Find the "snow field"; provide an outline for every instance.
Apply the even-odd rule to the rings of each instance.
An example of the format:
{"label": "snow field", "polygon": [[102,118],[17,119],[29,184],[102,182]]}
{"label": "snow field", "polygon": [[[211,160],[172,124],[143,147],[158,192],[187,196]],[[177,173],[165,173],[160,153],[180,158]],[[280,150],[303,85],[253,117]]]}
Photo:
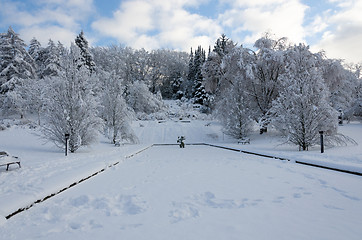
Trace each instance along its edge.
{"label": "snow field", "polygon": [[[361,177],[274,160],[206,146],[186,146],[185,150],[174,146],[156,146],[132,157],[126,158],[153,143],[176,143],[177,136],[186,135],[186,143],[199,142],[208,142],[297,160],[301,159],[350,167],[362,167],[362,149],[358,146],[327,148],[325,154],[320,154],[317,147],[308,152],[297,152],[294,146],[280,145],[280,137],[271,131],[266,135],[251,135],[251,145],[241,145],[221,133],[221,126],[217,122],[198,120],[181,121],[177,118],[166,121],[138,121],[133,123],[134,130],[140,140],[140,145],[126,145],[116,148],[105,139],[100,139],[99,143],[88,148],[82,148],[76,153],[65,157],[63,152],[45,143],[36,135],[39,131],[25,127],[12,127],[0,133],[0,147],[22,159],[22,169],[12,167],[11,171],[0,170],[0,239],[142,239],[359,239],[361,235],[362,205]],[[88,176],[104,168],[108,170],[7,220],[3,217],[11,213]],[[340,131],[362,144],[362,125],[356,122],[340,127]],[[121,162],[114,167],[107,167],[116,162]]]}
{"label": "snow field", "polygon": [[63,152],[55,148],[50,144],[44,144],[42,140],[37,136],[38,131],[14,127],[0,133],[0,147],[8,151],[21,158],[22,169],[18,169],[15,165],[11,167],[12,171],[5,172],[5,168],[0,168],[0,216],[6,216],[21,208],[31,205],[36,201],[56,192],[90,175],[116,162],[124,160],[125,156],[145,147],[147,145],[131,145],[120,148],[116,148],[112,145],[108,144],[98,144],[89,149],[85,148],[81,150],[76,154],[69,154],[66,158]]}
{"label": "snow field", "polygon": [[282,162],[204,146],[188,146],[184,149],[179,149],[176,145],[166,147],[153,147],[131,158],[95,177],[8,220],[0,230],[0,235],[7,239],[104,239],[108,238],[131,239],[359,239],[362,233],[361,227],[362,192],[360,186],[361,178],[354,176]]}

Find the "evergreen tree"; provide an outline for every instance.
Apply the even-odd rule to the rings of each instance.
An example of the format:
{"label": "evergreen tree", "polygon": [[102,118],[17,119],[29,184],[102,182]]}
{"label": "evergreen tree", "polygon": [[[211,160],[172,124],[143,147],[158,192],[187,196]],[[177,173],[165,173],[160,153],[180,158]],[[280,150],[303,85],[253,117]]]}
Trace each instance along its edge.
{"label": "evergreen tree", "polygon": [[188,70],[187,78],[186,95],[189,98],[193,97],[192,96],[192,89],[195,75],[194,58],[194,54],[192,48],[191,49],[189,57]]}
{"label": "evergreen tree", "polygon": [[76,37],[75,41],[76,45],[80,48],[81,54],[81,59],[79,65],[83,65],[84,64],[88,70],[92,73],[95,71],[95,63],[91,54],[89,50],[88,42],[85,37],[83,31],[81,31],[81,33]]}
{"label": "evergreen tree", "polygon": [[6,34],[0,34],[0,94],[4,94],[14,89],[17,85],[21,85],[24,79],[34,79],[36,75],[35,70],[35,66],[34,61],[27,51],[25,50],[26,45],[23,40],[19,37],[19,34],[15,33],[13,29],[10,26]]}
{"label": "evergreen tree", "polygon": [[42,78],[42,74],[43,70],[45,67],[45,61],[44,57],[45,53],[45,49],[42,47],[40,42],[35,38],[33,38],[30,42],[29,48],[28,51],[29,54],[33,59],[35,63],[36,69],[36,73],[39,78]]}
{"label": "evergreen tree", "polygon": [[25,82],[29,79],[34,80],[36,77],[35,64],[33,59],[25,49],[26,45],[23,40],[19,36],[19,34],[15,33],[13,29],[10,26],[7,33],[1,34],[0,37],[0,97],[1,107],[4,112],[8,114],[13,113],[18,113],[23,117],[26,111],[27,106],[24,94],[20,91]]}
{"label": "evergreen tree", "polygon": [[41,44],[36,38],[32,38],[30,42],[28,51],[29,55],[33,58],[34,61],[36,61],[42,58],[40,56],[41,48],[42,50]]}
{"label": "evergreen tree", "polygon": [[44,49],[43,60],[43,66],[45,66],[41,69],[41,73],[40,77],[43,78],[53,76],[57,76],[61,70],[61,66],[60,62],[62,57],[60,53],[59,49],[51,39],[49,39],[48,44],[48,46]]}
{"label": "evergreen tree", "polygon": [[218,98],[222,90],[223,92],[223,86],[228,84],[222,83],[222,79],[223,74],[222,67],[222,62],[223,58],[233,50],[236,46],[233,41],[226,37],[223,33],[222,36],[216,41],[212,52],[209,52],[208,56],[202,69],[202,73],[204,78],[205,86],[206,91],[211,94],[216,96]]}
{"label": "evergreen tree", "polygon": [[226,54],[228,54],[233,47],[235,47],[234,43],[228,38],[227,38],[225,34],[222,34],[221,37],[218,38],[215,44],[213,51],[213,52],[217,53],[222,59]]}
{"label": "evergreen tree", "polygon": [[192,86],[191,91],[192,89],[192,93],[190,97],[194,98],[194,103],[203,104],[205,98],[206,99],[207,98],[205,89],[203,85],[203,81],[202,68],[206,58],[204,49],[200,46],[199,46],[195,52],[194,54],[191,49],[189,64],[189,69],[187,79],[190,87],[191,86]]}

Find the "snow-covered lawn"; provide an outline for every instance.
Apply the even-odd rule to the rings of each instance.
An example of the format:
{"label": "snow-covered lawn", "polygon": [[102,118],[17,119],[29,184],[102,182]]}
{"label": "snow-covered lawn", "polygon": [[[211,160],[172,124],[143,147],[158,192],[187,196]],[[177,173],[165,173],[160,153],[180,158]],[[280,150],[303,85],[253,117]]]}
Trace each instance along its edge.
{"label": "snow-covered lawn", "polygon": [[[252,137],[251,145],[237,145],[220,132],[220,126],[215,122],[192,120],[191,122],[171,121],[161,122],[153,121],[133,123],[142,144],[118,147],[111,146],[104,138],[98,144],[65,157],[63,153],[49,144],[41,145],[42,141],[33,134],[38,131],[20,127],[14,127],[0,132],[0,147],[14,155],[22,158],[22,169],[12,168],[10,172],[0,169],[0,239],[277,239],[359,239],[362,234],[362,177],[299,165],[205,146],[187,146],[184,150],[174,146],[155,146],[130,158],[125,157],[154,143],[176,143],[177,136],[185,135],[188,142],[210,142],[252,150],[286,155],[290,157],[313,157],[320,161],[331,159],[342,164],[361,164],[361,149],[357,146],[327,149],[325,155],[318,154],[318,149],[305,153],[295,152],[288,146],[279,146],[279,143],[256,135]],[[103,168],[108,169],[96,176],[7,220],[3,218],[16,210],[59,190]],[[361,133],[361,124],[345,125],[342,130],[356,136]],[[106,168],[111,164],[119,161],[117,166]]]}

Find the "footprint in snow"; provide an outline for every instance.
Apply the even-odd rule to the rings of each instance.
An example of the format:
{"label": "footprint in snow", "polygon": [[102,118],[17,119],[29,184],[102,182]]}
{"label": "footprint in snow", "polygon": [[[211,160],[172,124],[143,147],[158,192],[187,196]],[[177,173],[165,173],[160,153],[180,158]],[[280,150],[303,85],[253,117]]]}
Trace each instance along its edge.
{"label": "footprint in snow", "polygon": [[302,195],[298,193],[294,193],[293,196],[295,198],[301,198],[302,196]]}
{"label": "footprint in snow", "polygon": [[121,207],[124,214],[133,215],[135,215],[143,212],[147,210],[146,202],[134,195],[120,195],[119,198],[119,202]]}
{"label": "footprint in snow", "polygon": [[197,208],[197,207],[190,203],[184,202],[173,202],[172,204],[174,208],[174,209],[169,212],[169,217],[171,218],[170,222],[173,223],[178,223],[178,222],[186,220],[195,218],[199,216],[199,212]]}
{"label": "footprint in snow", "polygon": [[219,199],[211,192],[206,192],[202,194],[195,197],[194,199],[202,205],[206,205],[206,206],[214,208],[229,209],[239,208],[244,207],[244,202],[241,204],[237,203],[235,200],[231,199]]}
{"label": "footprint in snow", "polygon": [[74,198],[73,198],[69,200],[71,205],[74,207],[79,207],[85,205],[89,203],[89,197],[85,195],[81,195],[81,196]]}

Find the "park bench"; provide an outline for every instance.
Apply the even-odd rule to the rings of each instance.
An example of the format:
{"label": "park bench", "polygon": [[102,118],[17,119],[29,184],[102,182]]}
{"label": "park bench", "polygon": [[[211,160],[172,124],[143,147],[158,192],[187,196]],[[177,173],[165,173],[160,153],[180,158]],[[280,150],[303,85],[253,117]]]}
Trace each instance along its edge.
{"label": "park bench", "polygon": [[14,156],[10,156],[7,152],[1,151],[0,152],[0,167],[5,166],[6,166],[6,171],[10,170],[9,169],[9,166],[13,164],[17,164],[21,169],[20,159],[19,158]]}
{"label": "park bench", "polygon": [[242,138],[238,140],[238,145],[240,143],[244,145],[246,144],[250,144],[250,138]]}

